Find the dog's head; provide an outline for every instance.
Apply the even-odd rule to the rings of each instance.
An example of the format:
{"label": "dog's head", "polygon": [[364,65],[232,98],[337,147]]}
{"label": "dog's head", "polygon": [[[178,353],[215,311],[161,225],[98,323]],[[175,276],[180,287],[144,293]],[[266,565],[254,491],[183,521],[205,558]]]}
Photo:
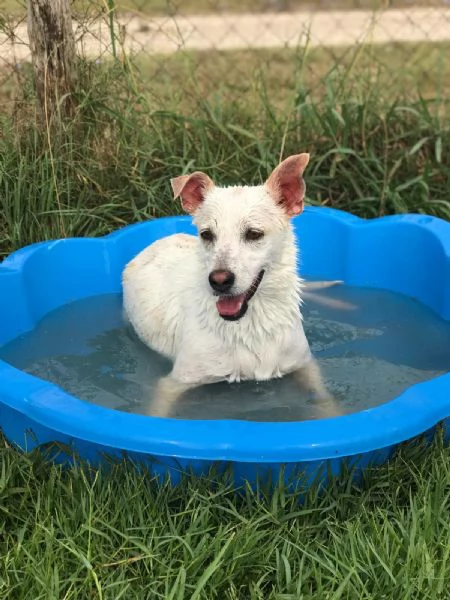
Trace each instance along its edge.
{"label": "dog's head", "polygon": [[290,219],[303,211],[305,190],[303,174],[309,160],[309,155],[304,153],[289,157],[277,166],[263,186],[217,187],[205,173],[197,172],[172,179],[171,183],[175,198],[180,197],[183,208],[187,213],[193,215],[201,240],[211,292],[218,297],[217,308],[220,316],[227,320],[238,320],[246,313],[249,301],[257,291],[264,277],[283,249],[283,238],[290,229]]}

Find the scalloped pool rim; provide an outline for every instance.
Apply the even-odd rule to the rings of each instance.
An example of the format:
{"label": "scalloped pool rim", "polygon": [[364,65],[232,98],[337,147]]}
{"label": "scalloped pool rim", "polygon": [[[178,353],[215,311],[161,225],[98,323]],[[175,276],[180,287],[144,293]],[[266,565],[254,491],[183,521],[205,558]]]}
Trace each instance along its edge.
{"label": "scalloped pool rim", "polygon": [[[74,397],[53,384],[33,377],[0,360],[0,427],[2,427],[2,405],[25,417],[25,421],[35,423],[54,432],[54,440],[64,435],[75,442],[86,442],[105,447],[117,453],[123,451],[161,457],[191,460],[224,461],[261,464],[300,463],[361,455],[393,446],[422,434],[450,417],[450,374],[413,386],[395,399],[371,409],[337,418],[303,422],[273,423],[227,420],[210,421],[167,419],[125,413],[94,405]],[[438,218],[420,215],[392,216],[366,221],[344,212],[326,208],[310,207],[293,221],[297,235],[306,239],[305,253],[300,239],[302,275],[312,277],[343,278],[348,284],[391,289],[417,297],[444,318],[450,320],[450,224]],[[56,288],[48,287],[49,311],[72,299],[120,290],[120,272],[123,265],[149,243],[160,237],[178,232],[195,233],[190,217],[167,217],[125,227],[102,238],[74,238],[33,244],[14,253],[0,264],[0,296],[5,297],[5,290],[10,289],[10,295],[0,302],[2,318],[8,319],[7,330],[0,344],[33,327],[42,315],[21,295],[28,286],[33,287],[34,263],[47,260],[67,266],[67,259],[79,267],[91,254],[103,258],[104,280],[100,281],[93,265],[89,290],[69,290],[69,297],[58,299],[50,295]],[[421,274],[432,288],[413,295],[403,271],[393,268],[388,278],[382,274],[371,250],[375,249],[384,268],[396,264],[393,236],[400,242],[412,235],[425,244],[411,267]],[[343,242],[332,251],[317,252],[317,236],[327,241],[336,238]],[[11,441],[24,448],[24,432]],[[13,321],[23,313],[22,321],[15,330]],[[430,275],[431,262],[439,272],[439,282],[435,273]],[[399,264],[409,272],[409,263],[402,258]],[[391,285],[383,285],[382,277],[391,281]],[[402,247],[398,246],[401,256],[406,255]],[[60,285],[58,292],[65,293]]]}

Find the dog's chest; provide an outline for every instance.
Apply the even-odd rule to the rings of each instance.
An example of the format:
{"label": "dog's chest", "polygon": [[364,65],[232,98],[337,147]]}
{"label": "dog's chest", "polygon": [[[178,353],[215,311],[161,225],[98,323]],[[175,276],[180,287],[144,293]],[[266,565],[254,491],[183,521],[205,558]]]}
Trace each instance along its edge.
{"label": "dog's chest", "polygon": [[229,346],[224,350],[230,358],[229,366],[230,372],[226,377],[230,381],[257,380],[261,381],[279,377],[293,371],[309,360],[309,347],[302,327],[296,327],[291,330],[280,332],[276,335],[264,337],[258,340],[252,340],[246,343],[242,341]]}
{"label": "dog's chest", "polygon": [[285,362],[281,354],[280,349],[276,352],[274,347],[266,348],[260,348],[255,351],[243,345],[239,345],[229,352],[230,359],[229,366],[230,373],[227,378],[230,382],[249,380],[266,380],[282,376],[284,373],[283,363]]}

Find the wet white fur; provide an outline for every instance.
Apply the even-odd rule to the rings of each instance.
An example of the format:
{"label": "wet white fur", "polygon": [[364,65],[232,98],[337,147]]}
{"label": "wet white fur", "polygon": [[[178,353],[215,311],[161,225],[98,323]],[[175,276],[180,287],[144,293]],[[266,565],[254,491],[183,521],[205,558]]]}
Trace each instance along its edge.
{"label": "wet white fur", "polygon": [[[189,387],[220,381],[269,380],[295,371],[301,384],[324,398],[329,398],[322,383],[318,367],[312,356],[303,328],[300,307],[302,285],[297,273],[297,248],[290,220],[283,209],[275,203],[267,185],[251,187],[211,187],[195,214],[194,222],[199,231],[210,228],[216,237],[214,244],[204,242],[197,236],[177,234],[157,241],[145,249],[127,265],[123,275],[124,308],[128,318],[141,340],[150,347],[170,358],[174,362],[171,374],[160,382],[158,395],[152,413],[164,416],[170,415],[171,404]],[[257,291],[249,303],[247,313],[237,322],[226,321],[217,313],[216,300],[208,282],[208,274],[215,269],[229,269],[236,277],[233,294],[245,293],[263,268],[266,272]],[[244,240],[243,232],[249,227],[264,231],[262,240],[250,242]]]}

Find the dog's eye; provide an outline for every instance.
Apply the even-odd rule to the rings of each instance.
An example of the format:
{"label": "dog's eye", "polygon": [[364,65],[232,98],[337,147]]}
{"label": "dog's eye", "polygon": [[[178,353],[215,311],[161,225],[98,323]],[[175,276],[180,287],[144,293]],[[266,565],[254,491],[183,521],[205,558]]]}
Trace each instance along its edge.
{"label": "dog's eye", "polygon": [[262,239],[263,235],[265,234],[261,231],[253,229],[248,229],[245,233],[245,240],[248,241],[256,241]]}
{"label": "dog's eye", "polygon": [[206,242],[212,242],[214,239],[214,235],[212,231],[208,229],[201,231],[200,234],[201,239]]}

